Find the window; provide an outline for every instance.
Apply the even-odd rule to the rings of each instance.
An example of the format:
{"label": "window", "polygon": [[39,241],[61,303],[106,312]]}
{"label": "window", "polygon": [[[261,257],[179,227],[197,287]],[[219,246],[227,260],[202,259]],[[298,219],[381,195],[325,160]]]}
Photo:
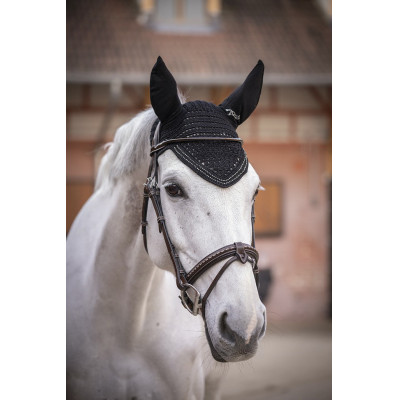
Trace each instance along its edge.
{"label": "window", "polygon": [[141,12],[140,22],[147,25],[160,32],[187,33],[192,33],[205,34],[213,32],[218,26],[218,17],[221,11],[221,0],[141,0],[139,4]]}
{"label": "window", "polygon": [[278,236],[282,234],[282,186],[281,182],[275,181],[262,180],[262,185],[265,189],[265,191],[259,191],[255,204],[255,232],[256,236]]}

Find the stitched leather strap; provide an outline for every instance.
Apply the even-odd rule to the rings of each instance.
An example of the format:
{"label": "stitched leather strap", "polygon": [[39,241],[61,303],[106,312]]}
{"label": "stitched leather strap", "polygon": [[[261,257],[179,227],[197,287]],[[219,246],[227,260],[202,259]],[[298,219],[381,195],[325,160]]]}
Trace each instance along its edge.
{"label": "stitched leather strap", "polygon": [[189,142],[214,141],[221,141],[238,142],[242,144],[243,140],[239,138],[225,137],[187,137],[185,138],[178,138],[166,140],[155,145],[151,147],[150,155],[152,155],[158,151],[171,144],[173,144],[185,142]]}
{"label": "stitched leather strap", "polygon": [[233,256],[227,261],[218,273],[210,285],[208,289],[204,295],[201,302],[202,304],[202,313],[204,320],[205,318],[205,312],[207,301],[208,298],[212,291],[215,287],[217,283],[222,276],[223,274],[230,265],[235,261],[237,261],[237,257]]}
{"label": "stitched leather strap", "polygon": [[[229,257],[235,256],[237,252],[237,244],[235,243],[217,250],[207,256],[203,259],[194,267],[190,271],[187,275],[187,279],[188,283],[193,284],[204,272],[217,263]],[[249,245],[241,243],[237,243],[243,246],[244,251],[254,259],[257,264],[259,256],[257,250],[253,247]]]}
{"label": "stitched leather strap", "polygon": [[[149,181],[145,188],[145,192],[151,200],[155,211],[159,227],[159,232],[163,234],[164,240],[175,270],[176,280],[177,287],[181,290],[185,290],[187,288],[186,284],[187,282],[186,278],[186,274],[183,268],[178,255],[173,244],[169,236],[164,215],[162,210],[159,193],[159,189],[153,182]],[[147,245],[147,240],[145,241],[146,245]]]}
{"label": "stitched leather strap", "polygon": [[212,253],[199,262],[186,276],[188,283],[192,285],[204,272],[217,263],[227,258],[230,258],[228,260],[220,270],[210,285],[200,302],[203,316],[205,319],[205,310],[207,298],[215,287],[217,283],[229,266],[235,261],[240,261],[243,265],[250,261],[253,263],[253,272],[255,276],[257,287],[258,285],[258,269],[257,264],[259,255],[256,249],[249,245],[238,242],[234,243],[234,244],[226,246]]}

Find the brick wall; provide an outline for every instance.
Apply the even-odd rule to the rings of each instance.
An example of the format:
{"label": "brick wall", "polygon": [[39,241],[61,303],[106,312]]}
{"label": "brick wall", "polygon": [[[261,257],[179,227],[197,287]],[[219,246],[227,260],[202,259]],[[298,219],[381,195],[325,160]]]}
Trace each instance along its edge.
{"label": "brick wall", "polygon": [[250,161],[258,173],[268,192],[268,182],[280,181],[282,186],[282,225],[281,234],[273,237],[256,237],[256,246],[260,253],[260,269],[271,268],[273,283],[267,304],[271,320],[315,319],[324,317],[327,313],[329,285],[329,269],[328,256],[329,252],[328,233],[329,226],[328,191],[330,176],[326,169],[327,157],[329,157],[329,145],[323,144],[267,144],[251,143],[244,146]]}

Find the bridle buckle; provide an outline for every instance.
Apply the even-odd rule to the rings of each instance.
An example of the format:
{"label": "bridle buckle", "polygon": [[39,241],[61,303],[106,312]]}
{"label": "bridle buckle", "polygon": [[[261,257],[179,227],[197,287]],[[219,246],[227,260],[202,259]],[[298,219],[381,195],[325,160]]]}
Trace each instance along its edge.
{"label": "bridle buckle", "polygon": [[[182,300],[181,301],[182,305],[193,315],[198,315],[198,314],[201,309],[201,295],[199,291],[193,286],[190,284],[186,283],[184,288],[181,292],[181,296],[178,297]],[[189,290],[193,291],[193,293],[194,299],[192,300],[190,296],[189,296],[187,292]]]}
{"label": "bridle buckle", "polygon": [[236,250],[236,254],[239,258],[239,259],[244,265],[248,260],[248,256],[245,250],[245,247],[243,243],[239,242],[235,242]]}
{"label": "bridle buckle", "polygon": [[148,192],[149,192],[153,189],[154,191],[157,187],[157,182],[155,177],[148,177],[143,185]]}

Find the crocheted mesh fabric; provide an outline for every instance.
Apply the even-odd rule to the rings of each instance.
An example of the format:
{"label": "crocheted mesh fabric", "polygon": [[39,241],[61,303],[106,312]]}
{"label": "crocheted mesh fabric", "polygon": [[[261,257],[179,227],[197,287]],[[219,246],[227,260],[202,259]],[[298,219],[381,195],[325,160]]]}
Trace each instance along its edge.
{"label": "crocheted mesh fabric", "polygon": [[[161,153],[167,149],[171,149],[182,162],[204,179],[220,187],[228,187],[238,182],[248,169],[248,159],[240,142],[209,141],[199,142],[181,143],[168,145]],[[226,137],[239,138],[234,127],[237,123],[220,107],[204,101],[193,101],[182,105],[183,111],[170,122],[161,125],[159,142],[170,139],[189,137]]]}

